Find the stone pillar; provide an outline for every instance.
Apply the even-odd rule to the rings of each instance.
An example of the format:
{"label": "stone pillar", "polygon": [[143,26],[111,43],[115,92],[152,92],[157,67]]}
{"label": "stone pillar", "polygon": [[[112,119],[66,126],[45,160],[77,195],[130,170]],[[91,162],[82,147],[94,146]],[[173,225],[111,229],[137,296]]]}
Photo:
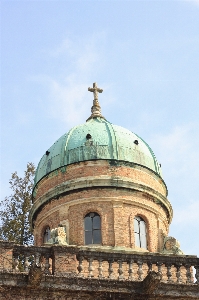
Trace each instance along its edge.
{"label": "stone pillar", "polygon": [[115,244],[116,248],[118,246],[120,246],[118,247],[125,246],[124,240],[125,242],[124,231],[123,213],[123,203],[121,202],[114,202],[113,204],[113,208],[114,224],[114,228]]}
{"label": "stone pillar", "polygon": [[76,254],[77,250],[75,247],[65,246],[52,246],[53,259],[52,260],[52,271],[54,275],[63,275],[69,273],[77,273],[77,270],[78,262],[76,258]]}

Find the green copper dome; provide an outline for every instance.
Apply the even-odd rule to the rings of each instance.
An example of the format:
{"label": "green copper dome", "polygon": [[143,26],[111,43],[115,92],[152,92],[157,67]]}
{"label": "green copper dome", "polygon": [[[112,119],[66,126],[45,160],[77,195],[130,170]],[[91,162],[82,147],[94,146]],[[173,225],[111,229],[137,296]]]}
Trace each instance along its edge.
{"label": "green copper dome", "polygon": [[58,139],[46,152],[41,159],[37,168],[35,179],[35,184],[42,178],[51,172],[57,169],[70,164],[90,160],[115,160],[133,163],[143,166],[153,171],[157,174],[161,176],[160,166],[156,159],[154,154],[149,146],[140,137],[128,130],[122,127],[114,125],[107,121],[101,114],[101,108],[98,99],[98,93],[102,93],[104,91],[97,87],[97,83],[93,83],[93,87],[88,89],[88,91],[93,92],[94,96],[93,105],[91,109],[92,113],[85,124],[80,125],[73,128],[67,133]]}
{"label": "green copper dome", "polygon": [[61,167],[74,163],[83,161],[100,159],[125,161],[141,165],[150,169],[161,176],[160,166],[159,165],[154,154],[149,146],[140,137],[128,130],[120,126],[114,125],[107,121],[102,117],[93,117],[88,119],[86,123],[73,128],[67,133],[62,136],[49,148],[40,160],[36,173],[35,180],[35,184],[43,177],[52,171]]}

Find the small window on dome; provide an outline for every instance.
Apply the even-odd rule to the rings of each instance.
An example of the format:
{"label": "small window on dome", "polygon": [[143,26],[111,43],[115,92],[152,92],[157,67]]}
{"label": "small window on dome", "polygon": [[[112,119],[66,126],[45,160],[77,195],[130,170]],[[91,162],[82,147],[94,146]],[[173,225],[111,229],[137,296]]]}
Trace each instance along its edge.
{"label": "small window on dome", "polygon": [[44,244],[47,243],[50,238],[50,228],[51,227],[47,226],[44,231],[43,238],[43,242]]}
{"label": "small window on dome", "polygon": [[86,136],[86,138],[87,140],[92,138],[92,136],[88,133]]}
{"label": "small window on dome", "polygon": [[146,228],[146,224],[144,220],[141,217],[137,216],[134,219],[134,230],[135,242],[135,246],[138,247],[142,248],[147,249],[147,243]]}
{"label": "small window on dome", "polygon": [[101,244],[101,220],[100,215],[94,212],[90,212],[85,216],[84,221],[85,240],[85,245],[92,244]]}

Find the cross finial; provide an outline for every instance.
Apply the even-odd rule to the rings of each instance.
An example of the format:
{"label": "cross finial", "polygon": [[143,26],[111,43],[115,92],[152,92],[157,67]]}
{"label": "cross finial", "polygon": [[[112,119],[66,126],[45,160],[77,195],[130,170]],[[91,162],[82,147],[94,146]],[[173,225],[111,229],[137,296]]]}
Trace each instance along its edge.
{"label": "cross finial", "polygon": [[95,83],[97,82],[93,83],[93,88],[90,88],[89,86],[88,91],[93,92],[94,96],[94,101],[98,101],[98,93],[102,93],[103,91],[104,90],[97,87],[97,83]]}
{"label": "cross finial", "polygon": [[101,114],[101,109],[98,99],[98,93],[102,93],[103,91],[104,90],[97,87],[97,83],[95,83],[97,82],[93,83],[93,87],[91,89],[89,86],[88,91],[93,92],[94,96],[93,105],[91,108],[92,115],[91,113],[91,116],[86,120],[88,121],[89,119],[99,117],[104,118]]}

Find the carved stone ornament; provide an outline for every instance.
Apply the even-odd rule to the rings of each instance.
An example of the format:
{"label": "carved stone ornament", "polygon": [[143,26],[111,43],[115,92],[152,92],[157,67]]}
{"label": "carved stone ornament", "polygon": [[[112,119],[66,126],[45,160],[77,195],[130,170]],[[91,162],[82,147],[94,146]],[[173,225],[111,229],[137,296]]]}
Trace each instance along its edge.
{"label": "carved stone ornament", "polygon": [[48,240],[47,244],[53,244],[64,245],[68,245],[67,241],[66,228],[62,226],[58,226],[58,227],[51,230],[50,234],[51,238]]}
{"label": "carved stone ornament", "polygon": [[180,248],[180,244],[179,241],[178,241],[173,237],[168,236],[164,238],[164,242],[163,249],[161,252],[165,254],[169,254],[184,255],[184,254]]}
{"label": "carved stone ornament", "polygon": [[161,276],[160,273],[154,271],[150,271],[149,273],[143,281],[142,285],[142,289],[143,293],[149,294],[153,294],[153,292],[157,289],[159,284],[161,280]]}
{"label": "carved stone ornament", "polygon": [[42,276],[44,272],[42,270],[41,266],[34,265],[30,268],[28,276],[28,284],[32,286],[38,286],[40,283],[42,279]]}

